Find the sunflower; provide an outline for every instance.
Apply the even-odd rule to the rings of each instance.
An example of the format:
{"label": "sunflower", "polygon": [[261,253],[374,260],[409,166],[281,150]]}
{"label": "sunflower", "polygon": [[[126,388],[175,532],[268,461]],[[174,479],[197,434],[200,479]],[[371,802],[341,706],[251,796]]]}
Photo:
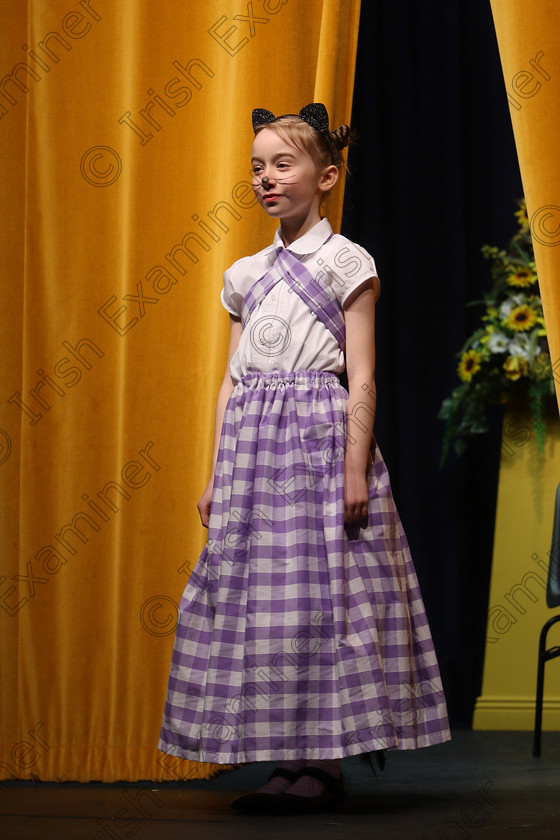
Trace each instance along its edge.
{"label": "sunflower", "polygon": [[526,304],[522,304],[513,308],[503,322],[503,325],[514,331],[523,331],[531,329],[537,322],[538,315],[533,308]]}
{"label": "sunflower", "polygon": [[474,350],[470,350],[462,354],[457,370],[459,377],[464,381],[470,381],[475,373],[480,369],[481,355]]}
{"label": "sunflower", "polygon": [[519,266],[507,276],[506,281],[510,286],[519,287],[527,287],[537,282],[537,274],[528,266]]}
{"label": "sunflower", "polygon": [[504,370],[507,378],[511,380],[518,380],[527,373],[527,362],[523,357],[509,355],[503,365]]}

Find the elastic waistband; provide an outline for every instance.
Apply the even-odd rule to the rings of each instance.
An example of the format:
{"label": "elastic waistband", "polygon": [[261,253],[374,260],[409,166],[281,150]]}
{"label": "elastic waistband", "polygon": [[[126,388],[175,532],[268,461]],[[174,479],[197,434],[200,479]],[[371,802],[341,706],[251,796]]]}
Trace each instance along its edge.
{"label": "elastic waistband", "polygon": [[342,387],[338,375],[330,371],[320,371],[303,369],[289,372],[275,372],[265,373],[256,371],[245,374],[238,382],[235,387],[252,388],[267,388],[271,389],[284,388],[293,385],[300,385],[308,387],[333,386]]}

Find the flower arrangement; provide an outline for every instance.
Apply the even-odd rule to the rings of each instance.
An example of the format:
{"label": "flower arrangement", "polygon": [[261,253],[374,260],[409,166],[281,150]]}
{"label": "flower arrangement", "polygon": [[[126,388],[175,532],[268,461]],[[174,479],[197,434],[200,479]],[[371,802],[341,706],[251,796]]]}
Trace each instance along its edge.
{"label": "flower arrangement", "polygon": [[468,339],[459,353],[458,376],[462,381],[442,403],[438,418],[446,421],[440,466],[445,461],[451,440],[455,438],[455,451],[459,455],[465,450],[465,437],[488,432],[486,416],[488,404],[512,401],[527,402],[537,435],[539,451],[544,453],[544,402],[555,392],[540,294],[525,200],[521,199],[516,215],[519,228],[505,251],[486,245],[481,249],[484,256],[492,260],[493,290],[482,300],[467,305],[485,305],[480,325]]}

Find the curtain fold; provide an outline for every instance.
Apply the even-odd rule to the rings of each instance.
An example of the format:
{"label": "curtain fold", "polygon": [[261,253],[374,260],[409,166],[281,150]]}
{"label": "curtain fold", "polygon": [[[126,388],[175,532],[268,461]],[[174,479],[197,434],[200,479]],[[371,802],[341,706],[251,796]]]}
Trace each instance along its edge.
{"label": "curtain fold", "polygon": [[[284,114],[321,97],[336,123],[349,122],[360,0],[253,0],[212,0],[204,4],[151,0],[56,0],[0,1],[0,154],[3,182],[0,264],[4,301],[0,314],[3,339],[0,453],[3,540],[0,571],[1,717],[1,778],[90,781],[207,779],[227,768],[172,759],[156,751],[167,682],[178,601],[206,538],[195,507],[210,470],[215,400],[224,369],[229,320],[219,301],[223,271],[238,257],[261,249],[272,239],[275,226],[256,205],[250,184],[251,109],[260,106]],[[327,211],[336,226],[340,217],[342,186]]]}
{"label": "curtain fold", "polygon": [[[327,104],[332,127],[337,128],[342,124],[350,124],[354,85],[355,63],[360,16],[360,3],[351,2],[341,3],[337,0],[324,0],[322,10],[314,95],[313,100]],[[328,208],[329,219],[334,229],[339,229],[342,215],[342,203],[340,199],[343,190],[344,178],[335,194],[335,200]],[[348,62],[348,45],[352,45],[353,60]]]}
{"label": "curtain fold", "polygon": [[560,156],[558,144],[560,125],[560,19],[556,0],[535,0],[530,4],[517,0],[491,0],[492,9],[521,172],[532,234],[557,397],[560,405],[560,286],[557,281],[560,274]]}

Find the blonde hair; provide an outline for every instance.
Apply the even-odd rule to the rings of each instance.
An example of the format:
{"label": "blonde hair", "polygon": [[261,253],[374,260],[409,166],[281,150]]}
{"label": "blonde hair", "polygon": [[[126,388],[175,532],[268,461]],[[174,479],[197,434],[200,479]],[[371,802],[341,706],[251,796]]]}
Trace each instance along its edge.
{"label": "blonde hair", "polygon": [[321,132],[299,117],[294,115],[287,115],[279,117],[268,123],[259,126],[255,131],[255,135],[264,128],[272,130],[284,138],[287,142],[308,154],[313,160],[318,171],[322,170],[331,165],[335,165],[341,172],[346,165],[339,151],[349,145],[351,132],[350,127],[346,125],[341,126],[334,132],[328,131],[329,139]]}

